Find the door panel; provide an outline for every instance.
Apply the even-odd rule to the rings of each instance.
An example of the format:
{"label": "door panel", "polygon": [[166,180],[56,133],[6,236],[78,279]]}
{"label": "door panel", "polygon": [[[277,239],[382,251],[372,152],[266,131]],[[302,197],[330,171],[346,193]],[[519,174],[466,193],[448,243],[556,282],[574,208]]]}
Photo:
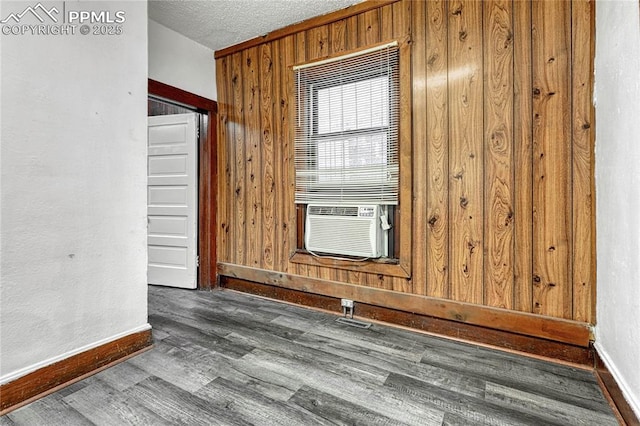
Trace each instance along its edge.
{"label": "door panel", "polygon": [[148,283],[183,288],[197,288],[197,282],[197,186],[197,115],[187,114],[148,117]]}
{"label": "door panel", "polygon": [[187,165],[188,155],[167,155],[169,156],[150,157],[148,161],[148,168],[149,176],[157,177],[185,175],[187,172]]}

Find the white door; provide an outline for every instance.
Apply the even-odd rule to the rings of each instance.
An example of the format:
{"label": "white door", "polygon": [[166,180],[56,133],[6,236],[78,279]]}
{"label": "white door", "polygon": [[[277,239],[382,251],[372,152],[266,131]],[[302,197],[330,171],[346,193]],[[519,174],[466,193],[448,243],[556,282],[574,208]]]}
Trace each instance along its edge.
{"label": "white door", "polygon": [[197,118],[195,113],[148,117],[148,283],[183,288],[196,288],[197,266],[197,127]]}

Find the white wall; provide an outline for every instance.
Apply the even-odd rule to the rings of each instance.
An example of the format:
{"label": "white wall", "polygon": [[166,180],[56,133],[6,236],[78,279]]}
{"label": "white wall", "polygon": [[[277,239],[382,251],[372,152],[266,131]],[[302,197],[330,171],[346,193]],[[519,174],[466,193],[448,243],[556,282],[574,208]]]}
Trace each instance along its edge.
{"label": "white wall", "polygon": [[168,84],[212,100],[217,100],[214,51],[189,39],[182,35],[152,20],[149,20],[149,78]]}
{"label": "white wall", "polygon": [[596,1],[596,183],[597,205],[597,263],[598,277],[596,346],[638,416],[640,416],[640,175],[640,29],[638,1],[603,1]]}
{"label": "white wall", "polygon": [[[0,334],[0,383],[5,383],[40,367],[125,335],[147,329],[146,242],[146,172],[147,2],[81,2],[66,2],[67,9],[126,11],[123,34],[110,36],[88,35],[61,36],[1,35],[1,171]],[[2,18],[35,2],[3,2],[0,11]]]}

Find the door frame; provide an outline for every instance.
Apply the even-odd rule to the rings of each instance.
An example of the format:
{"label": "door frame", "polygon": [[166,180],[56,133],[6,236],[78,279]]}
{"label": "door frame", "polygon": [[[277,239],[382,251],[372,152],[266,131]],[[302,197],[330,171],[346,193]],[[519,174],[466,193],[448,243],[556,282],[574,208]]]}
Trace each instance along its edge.
{"label": "door frame", "polygon": [[197,290],[209,290],[217,285],[217,257],[216,236],[217,210],[216,199],[218,178],[217,173],[217,102],[152,79],[148,79],[148,94],[193,107],[208,115],[206,134],[206,139],[199,138],[198,143],[198,234],[197,239],[199,262],[197,273]]}

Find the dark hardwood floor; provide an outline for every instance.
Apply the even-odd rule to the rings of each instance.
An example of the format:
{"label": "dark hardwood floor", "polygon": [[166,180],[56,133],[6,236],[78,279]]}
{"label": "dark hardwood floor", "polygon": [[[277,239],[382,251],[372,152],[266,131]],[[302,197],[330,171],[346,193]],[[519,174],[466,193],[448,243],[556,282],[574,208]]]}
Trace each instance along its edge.
{"label": "dark hardwood floor", "polygon": [[363,329],[337,323],[334,315],[229,291],[200,292],[157,287],[149,287],[149,320],[153,327],[155,348],[1,417],[0,425],[121,425],[128,424],[151,425],[175,424],[196,425],[325,425],[332,424],[355,425],[544,425],[617,425],[617,420],[600,390],[592,372],[429,336],[379,324]]}

